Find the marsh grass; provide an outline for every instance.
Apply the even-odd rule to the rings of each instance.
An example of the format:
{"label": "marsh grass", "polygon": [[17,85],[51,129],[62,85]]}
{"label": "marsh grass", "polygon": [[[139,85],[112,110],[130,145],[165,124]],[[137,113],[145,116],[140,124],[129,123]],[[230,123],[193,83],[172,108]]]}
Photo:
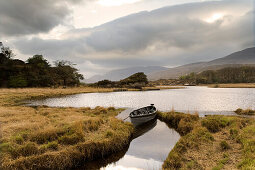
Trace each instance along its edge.
{"label": "marsh grass", "polygon": [[193,127],[193,123],[199,120],[199,118],[198,114],[186,114],[177,112],[176,113],[172,107],[172,111],[170,112],[158,112],[158,118],[164,121],[173,128],[175,128],[179,134],[184,135],[192,131]]}
{"label": "marsh grass", "polygon": [[0,117],[1,127],[0,152],[1,164],[0,169],[65,169],[75,167],[88,160],[92,160],[104,157],[116,152],[120,151],[129,144],[133,129],[131,124],[122,122],[114,117],[123,109],[96,107],[95,109],[87,108],[53,108],[45,106],[30,107],[19,105],[25,100],[33,98],[48,97],[86,92],[104,92],[108,89],[71,88],[69,89],[0,89]]}
{"label": "marsh grass", "polygon": [[[255,123],[254,119],[238,117],[222,116],[208,116],[204,118],[197,118],[196,116],[172,112],[165,113],[158,112],[159,117],[169,125],[169,127],[174,128],[181,134],[181,137],[173,149],[169,154],[163,165],[162,169],[212,169],[216,170],[223,169],[255,169]],[[180,127],[185,127],[184,130]],[[186,130],[187,126],[189,130]]]}
{"label": "marsh grass", "polygon": [[224,157],[220,160],[219,161],[216,166],[211,169],[213,170],[219,170],[223,169],[224,165],[227,164],[228,160],[229,162],[229,155],[224,153],[223,156]]}

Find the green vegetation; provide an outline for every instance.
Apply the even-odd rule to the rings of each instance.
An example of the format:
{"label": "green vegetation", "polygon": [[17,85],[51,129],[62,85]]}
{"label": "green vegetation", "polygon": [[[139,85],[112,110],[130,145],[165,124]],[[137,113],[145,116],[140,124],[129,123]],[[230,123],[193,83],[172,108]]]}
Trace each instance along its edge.
{"label": "green vegetation", "polygon": [[241,67],[231,67],[225,68],[218,70],[210,70],[204,71],[200,73],[196,74],[197,73],[191,73],[187,75],[183,76],[182,76],[179,78],[182,82],[192,84],[205,84],[224,83],[254,83],[255,81],[255,67],[245,66]]}
{"label": "green vegetation", "polygon": [[207,119],[203,119],[201,122],[202,126],[206,127],[211,133],[219,132],[222,128],[224,128],[230,124],[232,119],[232,118],[227,117],[213,116],[214,117],[210,116]]}
{"label": "green vegetation", "polygon": [[[211,169],[215,170],[226,169],[255,169],[255,123],[254,119],[224,116],[208,116],[204,118],[197,118],[197,115],[184,114],[172,112],[165,113],[159,112],[158,113],[159,118],[167,123],[171,128],[175,128],[181,135],[180,139],[177,143],[174,148],[169,154],[163,165],[163,169]],[[185,127],[188,127],[189,130],[182,131],[180,127],[182,127],[181,122],[185,122]]]}
{"label": "green vegetation", "polygon": [[144,87],[148,84],[148,80],[146,75],[142,72],[138,72],[140,73],[136,73],[130,76],[129,77],[119,81],[117,81],[103,80],[93,84],[90,85],[93,87],[110,88],[127,88],[142,89],[142,87]]}
{"label": "green vegetation", "polygon": [[244,110],[239,108],[234,112],[237,113],[239,115],[255,115],[255,110],[248,109]]}
{"label": "green vegetation", "polygon": [[12,87],[16,88],[21,87],[35,87],[68,86],[72,86],[79,85],[81,80],[83,79],[83,75],[79,74],[77,69],[73,67],[72,63],[65,61],[56,61],[54,67],[51,67],[47,60],[41,55],[35,55],[27,60],[27,63],[17,59],[11,59],[14,55],[10,49],[6,47],[2,47],[0,55],[0,87]]}

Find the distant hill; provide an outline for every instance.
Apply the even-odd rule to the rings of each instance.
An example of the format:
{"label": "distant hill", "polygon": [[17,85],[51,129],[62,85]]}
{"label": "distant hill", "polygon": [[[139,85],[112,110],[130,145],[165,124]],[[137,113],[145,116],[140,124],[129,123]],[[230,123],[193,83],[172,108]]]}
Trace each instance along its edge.
{"label": "distant hill", "polygon": [[173,68],[169,68],[169,69],[148,74],[148,79],[151,80],[168,79],[172,79],[180,77],[180,76],[188,74],[192,72],[198,73],[207,70],[216,70],[221,69],[227,67],[239,67],[245,65],[255,66],[255,47],[252,48],[250,48],[240,51],[236,52],[225,57],[217,59],[207,62],[201,62],[189,64]]}
{"label": "distant hill", "polygon": [[146,67],[133,67],[121,69],[114,70],[107,73],[103,75],[96,75],[92,77],[89,79],[85,80],[86,83],[94,83],[98,81],[107,79],[108,80],[114,81],[118,81],[138,72],[143,72],[147,75],[154,72],[163,71],[167,70],[169,68],[158,66],[148,66]]}

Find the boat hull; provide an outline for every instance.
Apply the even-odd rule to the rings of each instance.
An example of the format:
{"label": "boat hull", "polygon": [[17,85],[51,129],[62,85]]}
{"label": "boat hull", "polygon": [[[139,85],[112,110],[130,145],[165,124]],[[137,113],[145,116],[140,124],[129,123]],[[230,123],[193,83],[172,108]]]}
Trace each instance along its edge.
{"label": "boat hull", "polygon": [[152,113],[154,114],[151,114],[143,116],[135,117],[131,117],[131,123],[135,125],[136,126],[147,122],[152,120],[156,117],[156,113]]}

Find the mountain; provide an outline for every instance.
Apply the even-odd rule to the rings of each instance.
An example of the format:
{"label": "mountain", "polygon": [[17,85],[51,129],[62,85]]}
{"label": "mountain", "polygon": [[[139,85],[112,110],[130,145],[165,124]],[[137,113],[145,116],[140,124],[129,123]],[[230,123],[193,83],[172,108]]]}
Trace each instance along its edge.
{"label": "mountain", "polygon": [[198,73],[207,70],[216,70],[227,67],[239,67],[245,65],[250,65],[255,66],[255,47],[251,48],[236,52],[225,57],[217,59],[207,62],[201,62],[189,64],[173,68],[169,68],[169,69],[148,74],[148,78],[149,80],[168,79],[174,79],[180,77],[180,76],[188,74],[192,72]]}
{"label": "mountain", "polygon": [[142,67],[133,67],[121,69],[114,70],[107,73],[103,75],[96,75],[84,81],[87,83],[93,83],[98,81],[107,79],[108,80],[114,81],[118,81],[127,77],[128,77],[133,74],[139,72],[143,72],[147,75],[154,72],[163,71],[167,70],[169,68],[158,66],[150,66],[144,67],[140,66]]}

